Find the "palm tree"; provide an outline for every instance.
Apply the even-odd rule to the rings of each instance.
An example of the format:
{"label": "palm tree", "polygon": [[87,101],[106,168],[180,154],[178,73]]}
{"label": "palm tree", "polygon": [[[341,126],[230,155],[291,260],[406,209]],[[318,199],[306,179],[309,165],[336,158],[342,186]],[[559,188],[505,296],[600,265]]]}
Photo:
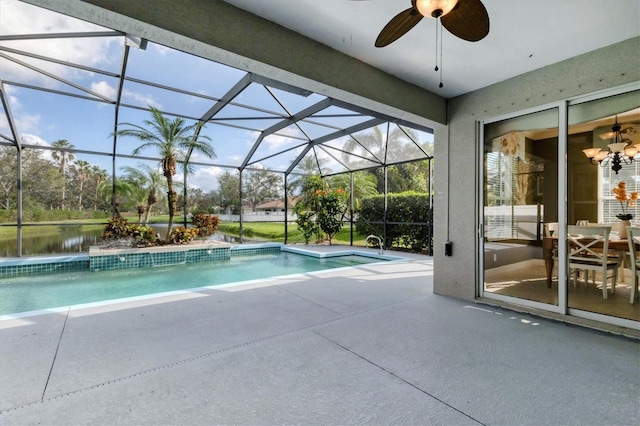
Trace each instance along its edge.
{"label": "palm tree", "polygon": [[210,138],[199,134],[199,130],[204,123],[196,123],[192,125],[186,125],[185,120],[179,117],[168,119],[156,108],[150,107],[152,119],[142,121],[145,127],[129,123],[122,123],[122,125],[131,127],[117,131],[115,135],[135,137],[143,143],[132,151],[132,155],[137,155],[146,148],[154,148],[158,150],[161,158],[160,163],[162,167],[162,171],[167,183],[167,196],[169,219],[165,241],[170,241],[175,212],[177,196],[173,180],[178,164],[182,163],[186,168],[188,160],[187,155],[193,152],[202,154],[208,158],[215,158],[215,151],[209,142]]}
{"label": "palm tree", "polygon": [[296,175],[288,182],[288,191],[291,196],[296,192],[301,191],[305,177],[311,175],[320,175],[321,169],[329,160],[325,158],[318,158],[311,150],[295,167],[296,171],[304,174],[300,175]]}
{"label": "palm tree", "polygon": [[[357,171],[353,173],[353,190],[354,208],[356,211],[360,208],[360,204],[362,199],[371,197],[379,194],[377,187],[377,179],[375,175],[367,171]],[[336,189],[340,188],[349,194],[351,185],[351,176],[346,173],[331,177],[329,183],[332,188]]]}
{"label": "palm tree", "polygon": [[133,194],[137,188],[130,182],[122,179],[116,178],[116,179],[112,186],[106,185],[103,186],[107,197],[111,200],[113,207],[114,215],[120,218],[120,212],[119,208],[120,204],[121,196],[127,196]]}
{"label": "palm tree", "polygon": [[357,138],[351,137],[346,141],[343,147],[344,151],[342,155],[344,163],[357,167],[361,163],[371,164],[369,161],[364,161],[359,157],[370,159],[370,161],[377,161],[384,162],[385,150],[386,134],[383,133],[379,125],[372,128],[370,132],[359,134]]}
{"label": "palm tree", "polygon": [[97,210],[97,206],[99,199],[99,194],[101,189],[103,185],[106,181],[109,176],[106,170],[102,169],[97,165],[93,165],[91,169],[91,178],[95,186],[94,203],[94,210]]}
{"label": "palm tree", "polygon": [[92,171],[91,168],[91,164],[86,161],[80,160],[75,163],[74,168],[79,185],[78,206],[78,210],[82,211],[83,207],[82,205],[83,199],[83,195],[84,185],[89,179]]}
{"label": "palm tree", "polygon": [[158,199],[158,190],[163,186],[162,177],[158,169],[150,167],[148,164],[140,163],[135,168],[128,166],[123,168],[124,171],[128,179],[136,182],[144,189],[143,193],[145,198],[142,212],[144,215],[144,225],[148,224],[149,217],[151,209]]}
{"label": "palm tree", "polygon": [[75,156],[71,153],[67,151],[76,147],[63,138],[52,143],[53,148],[54,147],[59,149],[52,151],[52,157],[57,163],[60,173],[63,178],[62,192],[61,197],[61,209],[65,210],[66,186],[66,176],[69,162],[74,160]]}

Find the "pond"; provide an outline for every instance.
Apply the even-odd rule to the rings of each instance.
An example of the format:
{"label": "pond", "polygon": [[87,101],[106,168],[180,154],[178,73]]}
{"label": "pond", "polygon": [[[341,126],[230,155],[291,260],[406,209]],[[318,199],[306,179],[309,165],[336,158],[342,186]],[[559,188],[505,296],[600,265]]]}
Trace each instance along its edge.
{"label": "pond", "polygon": [[[88,252],[90,246],[98,244],[101,238],[103,225],[56,225],[58,226],[34,227],[24,227],[29,230],[23,234],[22,251],[22,256],[70,253]],[[0,240],[0,257],[17,257],[17,237]],[[226,242],[235,243],[240,240],[235,237],[217,232],[209,239]],[[152,224],[153,229],[161,235],[166,233],[166,224]],[[40,227],[43,232],[37,232]]]}

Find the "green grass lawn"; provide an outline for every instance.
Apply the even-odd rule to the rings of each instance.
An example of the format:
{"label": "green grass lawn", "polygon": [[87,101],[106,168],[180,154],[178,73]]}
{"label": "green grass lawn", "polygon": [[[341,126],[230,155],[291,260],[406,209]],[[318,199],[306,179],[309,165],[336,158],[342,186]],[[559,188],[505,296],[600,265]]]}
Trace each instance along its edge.
{"label": "green grass lawn", "polygon": [[[60,233],[65,224],[80,224],[82,230],[94,230],[103,228],[106,221],[105,219],[80,219],[51,223],[41,222],[34,226],[23,226],[22,231],[24,237],[36,236],[55,235]],[[284,243],[284,224],[275,222],[243,222],[243,236],[247,238],[253,238]],[[239,223],[222,223],[218,226],[218,231],[238,238],[240,230]],[[288,224],[288,243],[304,243],[304,238],[295,224]],[[347,224],[333,239],[331,243],[340,244],[350,244],[350,228]],[[0,227],[0,241],[15,239],[16,235],[16,228],[11,226]],[[165,223],[169,220],[167,215],[158,215],[150,218],[149,222],[152,227],[154,223]],[[354,231],[354,245],[365,246],[365,236],[358,234]],[[174,226],[181,226],[184,222],[182,216],[177,216],[174,220]],[[130,223],[137,222],[137,215],[124,215]]]}
{"label": "green grass lawn", "polygon": [[[284,242],[284,224],[271,222],[243,222],[243,236],[250,238],[258,238],[273,241]],[[350,226],[346,224],[334,238],[331,243],[340,244],[350,244]],[[301,233],[295,224],[288,225],[288,243],[304,243],[304,239]],[[240,227],[238,223],[223,223],[219,225],[218,230],[223,233],[238,237],[239,235]],[[366,236],[358,234],[354,231],[354,245],[364,246]]]}

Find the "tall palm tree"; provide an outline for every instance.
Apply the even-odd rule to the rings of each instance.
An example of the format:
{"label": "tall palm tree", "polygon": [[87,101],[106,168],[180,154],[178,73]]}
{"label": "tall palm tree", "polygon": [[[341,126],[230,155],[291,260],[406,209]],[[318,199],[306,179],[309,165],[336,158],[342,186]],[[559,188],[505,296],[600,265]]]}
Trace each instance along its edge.
{"label": "tall palm tree", "polygon": [[128,166],[123,168],[123,170],[126,174],[127,178],[131,180],[139,183],[140,187],[144,189],[144,199],[145,204],[142,210],[144,217],[143,224],[148,224],[151,209],[158,200],[158,190],[163,187],[162,176],[158,169],[152,167],[144,163],[139,163],[136,168]]}
{"label": "tall palm tree", "polygon": [[113,182],[113,186],[110,182],[108,185],[102,185],[102,190],[106,200],[107,198],[112,204],[114,215],[120,217],[120,210],[119,208],[120,204],[121,196],[128,196],[134,193],[137,188],[130,182],[120,178],[116,178],[115,182]]}
{"label": "tall palm tree", "polygon": [[97,206],[98,204],[100,191],[103,185],[106,181],[109,176],[106,170],[102,169],[97,165],[93,165],[91,169],[91,178],[95,186],[94,203],[94,210],[97,210]]}
{"label": "tall palm tree", "polygon": [[83,160],[79,160],[75,163],[74,168],[77,180],[79,185],[78,204],[78,210],[82,210],[83,197],[84,185],[89,179],[91,175],[91,164],[88,162]]}
{"label": "tall palm tree", "polygon": [[177,117],[171,120],[166,118],[158,109],[150,107],[152,119],[143,121],[144,126],[128,123],[120,124],[130,128],[118,130],[115,135],[134,137],[143,143],[131,152],[135,155],[148,148],[156,148],[161,158],[160,162],[163,174],[167,183],[167,196],[169,219],[165,241],[170,242],[172,228],[175,214],[177,196],[173,180],[178,164],[182,163],[185,168],[188,160],[187,153],[198,153],[210,158],[215,158],[215,151],[209,142],[210,138],[199,134],[199,130],[204,123],[196,123],[188,126],[183,118]]}
{"label": "tall palm tree", "polygon": [[[362,160],[358,156],[366,158],[372,161],[384,161],[386,140],[386,135],[379,126],[371,128],[369,132],[360,134],[356,137],[350,137],[345,143],[343,147],[344,151],[342,155],[344,163],[357,167]],[[355,154],[356,156],[351,155]]]}
{"label": "tall palm tree", "polygon": [[69,162],[74,160],[75,156],[68,151],[76,147],[72,144],[70,144],[65,138],[52,143],[52,146],[59,149],[52,151],[51,157],[56,161],[61,175],[63,179],[61,198],[61,209],[65,210],[66,188],[66,176]]}

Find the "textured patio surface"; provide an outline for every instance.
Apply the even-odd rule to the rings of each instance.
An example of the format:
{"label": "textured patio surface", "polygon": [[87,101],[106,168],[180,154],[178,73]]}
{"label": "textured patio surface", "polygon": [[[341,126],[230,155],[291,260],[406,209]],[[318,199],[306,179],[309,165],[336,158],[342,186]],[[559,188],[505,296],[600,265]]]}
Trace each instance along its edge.
{"label": "textured patio surface", "polygon": [[372,265],[179,295],[1,321],[0,328],[0,425],[24,424],[173,425],[245,424],[264,425],[357,424],[547,424],[640,425],[640,345],[636,340],[432,294],[432,259],[412,255],[404,261]]}

